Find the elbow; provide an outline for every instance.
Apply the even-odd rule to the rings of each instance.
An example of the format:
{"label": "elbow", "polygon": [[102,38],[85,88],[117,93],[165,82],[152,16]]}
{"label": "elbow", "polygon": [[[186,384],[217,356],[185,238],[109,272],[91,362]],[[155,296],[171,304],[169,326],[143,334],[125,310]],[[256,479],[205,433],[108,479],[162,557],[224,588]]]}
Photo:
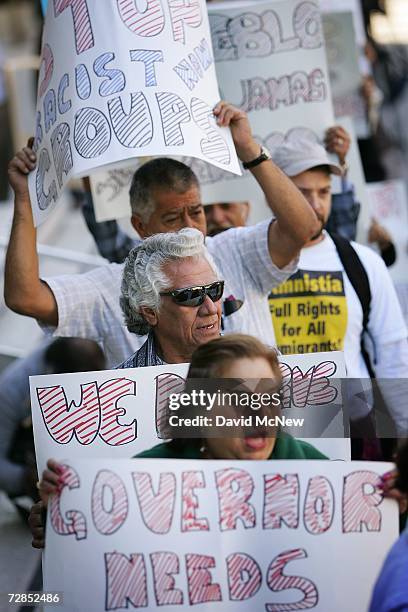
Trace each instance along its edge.
{"label": "elbow", "polygon": [[18,304],[13,293],[7,289],[7,286],[5,286],[4,291],[4,301],[7,307],[14,312],[17,312],[18,306]]}
{"label": "elbow", "polygon": [[35,302],[28,296],[24,296],[22,293],[10,290],[5,287],[4,294],[4,300],[7,307],[12,311],[18,314],[26,316],[35,316]]}
{"label": "elbow", "polygon": [[307,243],[316,237],[321,232],[322,228],[322,223],[313,212],[308,221],[308,223],[301,224],[298,228],[296,238],[300,249],[304,247]]}

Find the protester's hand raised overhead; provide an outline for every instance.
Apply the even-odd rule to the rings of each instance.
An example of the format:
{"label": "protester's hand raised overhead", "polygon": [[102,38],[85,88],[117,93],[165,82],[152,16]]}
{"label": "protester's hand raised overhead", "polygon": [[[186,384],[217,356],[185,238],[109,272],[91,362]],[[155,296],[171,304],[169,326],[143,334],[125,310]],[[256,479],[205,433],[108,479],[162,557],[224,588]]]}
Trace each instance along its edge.
{"label": "protester's hand raised overhead", "polygon": [[246,113],[238,109],[225,101],[221,101],[215,107],[213,112],[219,127],[230,127],[236,150],[239,157],[243,162],[250,161],[259,156],[260,150],[260,145],[254,140],[250,124]]}
{"label": "protester's hand raised overhead", "polygon": [[31,137],[26,146],[16,154],[9,164],[8,169],[8,175],[10,184],[16,196],[20,198],[24,198],[29,200],[28,175],[36,167],[36,156],[32,149],[33,141]]}
{"label": "protester's hand raised overhead", "polygon": [[48,285],[39,279],[39,267],[36,243],[36,232],[33,221],[28,185],[28,174],[36,168],[36,156],[32,149],[33,139],[31,138],[26,146],[16,154],[9,164],[8,170],[9,182],[15,194],[14,213],[12,228],[6,258],[4,292],[5,302],[9,308],[21,314],[34,317],[46,324],[56,326],[58,322],[58,310],[54,296]]}
{"label": "protester's hand raised overhead", "polygon": [[351,143],[351,139],[347,131],[343,127],[339,126],[335,126],[326,130],[325,141],[325,145],[328,152],[337,155],[340,165],[344,166],[346,163],[346,158],[350,148]]}

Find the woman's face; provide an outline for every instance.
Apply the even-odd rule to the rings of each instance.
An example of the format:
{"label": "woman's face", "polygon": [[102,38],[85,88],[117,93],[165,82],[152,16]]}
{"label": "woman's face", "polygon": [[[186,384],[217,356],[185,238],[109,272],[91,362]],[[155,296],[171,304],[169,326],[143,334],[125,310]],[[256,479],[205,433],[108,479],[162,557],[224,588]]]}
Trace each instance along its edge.
{"label": "woman's face", "polygon": [[[269,458],[273,450],[275,442],[275,437],[266,437],[263,429],[248,436],[237,438],[233,437],[213,438],[209,438],[205,439],[206,457],[213,459],[265,460]],[[233,379],[238,378],[247,379],[247,386],[249,386],[258,379],[273,379],[276,383],[276,388],[274,384],[273,392],[278,392],[280,385],[280,379],[272,369],[268,361],[264,357],[252,358],[242,358],[226,364],[218,376],[221,378],[228,378]]]}

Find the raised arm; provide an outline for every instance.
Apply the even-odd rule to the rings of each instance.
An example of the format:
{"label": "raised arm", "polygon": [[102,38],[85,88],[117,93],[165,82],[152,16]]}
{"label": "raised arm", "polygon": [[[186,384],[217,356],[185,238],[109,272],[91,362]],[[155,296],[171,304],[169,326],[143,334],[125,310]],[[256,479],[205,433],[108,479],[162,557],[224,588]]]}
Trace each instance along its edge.
{"label": "raised arm", "polygon": [[[320,231],[320,224],[313,210],[301,193],[292,182],[272,161],[268,160],[254,167],[251,171],[264,193],[268,205],[277,220],[269,226],[269,250],[271,258],[275,265],[281,268],[289,264],[297,255],[302,247]],[[214,110],[218,125],[225,127],[229,126],[239,158],[244,162],[252,161],[260,155],[260,145],[254,140],[248,118],[245,113],[225,102],[220,102]]]}
{"label": "raised arm", "polygon": [[14,213],[11,233],[6,256],[4,294],[5,302],[10,309],[20,314],[32,317],[45,324],[57,326],[58,322],[58,310],[54,296],[49,286],[40,279],[38,257],[36,243],[36,231],[33,220],[28,187],[28,174],[36,167],[36,157],[31,148],[27,146],[15,155],[9,165],[8,173],[10,183],[15,195]]}

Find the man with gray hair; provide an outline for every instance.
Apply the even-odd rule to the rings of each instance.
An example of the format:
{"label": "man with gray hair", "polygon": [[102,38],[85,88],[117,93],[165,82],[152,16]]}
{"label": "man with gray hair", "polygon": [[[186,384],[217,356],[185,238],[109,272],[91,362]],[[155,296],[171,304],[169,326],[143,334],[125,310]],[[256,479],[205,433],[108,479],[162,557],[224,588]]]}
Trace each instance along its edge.
{"label": "man with gray hair", "polygon": [[221,319],[221,300],[225,283],[219,277],[216,267],[204,244],[204,236],[199,230],[187,228],[178,232],[159,234],[149,237],[131,251],[125,263],[120,301],[127,328],[130,332],[143,336],[148,333],[147,339],[140,349],[118,367],[127,368],[190,362],[193,351],[200,345],[220,335]]}

